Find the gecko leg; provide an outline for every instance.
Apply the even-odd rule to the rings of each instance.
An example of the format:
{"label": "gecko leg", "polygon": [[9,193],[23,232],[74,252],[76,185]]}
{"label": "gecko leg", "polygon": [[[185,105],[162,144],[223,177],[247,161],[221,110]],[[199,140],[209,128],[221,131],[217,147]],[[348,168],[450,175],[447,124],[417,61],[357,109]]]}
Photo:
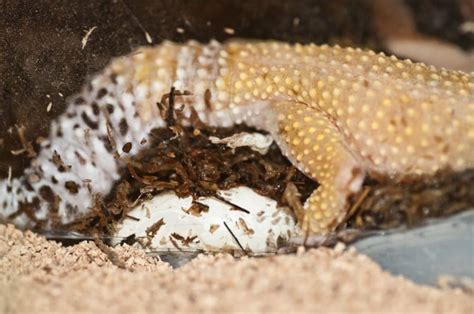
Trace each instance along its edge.
{"label": "gecko leg", "polygon": [[320,185],[311,195],[304,205],[304,214],[299,221],[303,230],[315,234],[324,234],[333,230],[344,218],[347,212],[347,198],[352,194],[360,190],[366,172],[361,168],[358,162],[350,153],[344,145],[344,137],[336,126],[320,111],[303,103],[289,102],[282,102],[272,105],[277,115],[277,127],[272,133],[277,142],[289,159],[301,170],[307,175],[316,180]]}

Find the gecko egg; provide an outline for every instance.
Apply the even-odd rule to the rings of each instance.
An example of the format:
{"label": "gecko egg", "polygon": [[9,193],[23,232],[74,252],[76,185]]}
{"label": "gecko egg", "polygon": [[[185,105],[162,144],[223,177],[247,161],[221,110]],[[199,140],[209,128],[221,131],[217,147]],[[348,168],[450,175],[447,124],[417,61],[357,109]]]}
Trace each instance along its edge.
{"label": "gecko egg", "polygon": [[222,251],[242,251],[246,254],[256,254],[276,252],[280,243],[285,243],[298,233],[298,228],[290,210],[286,208],[278,207],[276,201],[258,194],[248,187],[240,187],[218,192],[218,197],[209,197],[197,199],[197,203],[205,205],[208,209],[193,212],[193,202],[192,197],[180,198],[172,191],[164,192],[132,209],[124,220],[120,223],[114,236],[114,244],[118,244],[123,239],[134,235],[136,240],[146,249],[153,252],[174,251],[190,251],[203,250],[211,252]]}

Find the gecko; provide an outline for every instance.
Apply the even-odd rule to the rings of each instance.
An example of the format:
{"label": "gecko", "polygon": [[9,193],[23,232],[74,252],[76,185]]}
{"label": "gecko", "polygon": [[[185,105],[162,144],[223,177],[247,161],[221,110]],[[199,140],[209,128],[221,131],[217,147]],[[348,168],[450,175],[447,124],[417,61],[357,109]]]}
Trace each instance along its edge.
{"label": "gecko", "polygon": [[108,195],[125,164],[116,154],[132,156],[146,147],[145,143],[151,129],[166,126],[155,103],[172,88],[191,92],[175,101],[185,104],[184,115],[192,105],[202,121],[212,126],[227,127],[241,123],[269,133],[293,165],[320,184],[305,202],[299,224],[305,233],[323,235],[335,229],[345,218],[349,205],[348,198],[360,191],[366,175],[398,182],[407,182],[445,170],[458,172],[474,167],[474,75],[430,66],[359,48],[309,44],[294,44],[272,41],[231,40],[223,43],[212,41],[206,44],[190,41],[182,44],[166,41],[154,47],[142,47],[126,56],[116,58],[85,85],[80,93],[70,98],[66,111],[51,123],[49,138],[42,143],[40,152],[21,177],[0,181],[0,220],[12,222],[23,229],[40,225],[44,228],[53,228],[57,223],[66,224],[88,213],[93,205],[95,195]]}

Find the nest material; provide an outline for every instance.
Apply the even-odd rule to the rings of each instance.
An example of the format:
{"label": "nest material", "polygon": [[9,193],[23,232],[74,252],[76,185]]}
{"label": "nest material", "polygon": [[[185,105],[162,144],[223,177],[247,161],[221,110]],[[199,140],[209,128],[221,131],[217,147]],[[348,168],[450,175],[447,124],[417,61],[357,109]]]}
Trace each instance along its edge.
{"label": "nest material", "polygon": [[[288,205],[294,209],[300,208],[306,199],[318,186],[317,182],[310,179],[293,166],[282,154],[274,142],[267,154],[263,155],[246,146],[232,149],[222,144],[213,144],[209,137],[224,138],[240,132],[255,132],[256,130],[243,125],[238,125],[228,128],[217,128],[204,125],[194,111],[187,119],[182,113],[182,108],[175,108],[175,97],[186,95],[172,89],[158,105],[163,118],[167,123],[167,127],[151,130],[149,146],[137,155],[123,160],[127,164],[122,177],[110,194],[104,199],[98,197],[96,207],[89,215],[64,227],[67,232],[72,230],[84,233],[112,233],[116,223],[125,217],[130,210],[140,202],[150,198],[164,190],[173,190],[180,197],[192,196],[196,201],[199,197],[212,196],[217,197],[217,191],[240,186],[250,187],[258,193],[276,200],[279,205]],[[354,228],[360,231],[388,229],[405,225],[412,226],[420,223],[430,217],[439,217],[456,213],[474,206],[474,170],[469,170],[462,173],[442,173],[410,183],[380,182],[368,177],[361,192],[350,198],[350,210],[345,224],[339,226],[338,230]],[[206,206],[195,201],[190,209],[194,212],[207,211]],[[128,151],[132,148],[126,144],[121,151]]]}

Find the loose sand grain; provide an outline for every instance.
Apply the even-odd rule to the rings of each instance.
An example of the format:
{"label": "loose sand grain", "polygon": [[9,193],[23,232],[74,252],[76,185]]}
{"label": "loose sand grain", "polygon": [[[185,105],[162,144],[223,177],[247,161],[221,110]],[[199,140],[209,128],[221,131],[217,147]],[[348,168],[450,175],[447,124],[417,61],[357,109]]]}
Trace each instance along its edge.
{"label": "loose sand grain", "polygon": [[401,277],[393,276],[385,272],[367,257],[352,251],[343,252],[324,248],[302,251],[295,255],[276,256],[264,258],[244,258],[236,261],[228,255],[210,256],[201,256],[181,268],[173,269],[167,264],[146,255],[140,250],[125,245],[114,249],[128,269],[121,269],[112,264],[104,253],[92,242],[83,242],[74,246],[66,247],[30,232],[22,232],[11,226],[0,225],[0,313],[39,312],[55,313],[76,312],[100,313],[163,312],[326,312],[353,312],[474,313],[474,297],[457,290],[441,290],[415,284]]}

